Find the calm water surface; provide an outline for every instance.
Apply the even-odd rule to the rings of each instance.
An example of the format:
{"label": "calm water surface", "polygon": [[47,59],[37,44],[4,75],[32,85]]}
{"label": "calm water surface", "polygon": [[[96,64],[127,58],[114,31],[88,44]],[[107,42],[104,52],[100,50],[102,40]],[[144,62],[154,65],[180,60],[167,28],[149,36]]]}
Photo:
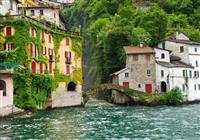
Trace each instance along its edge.
{"label": "calm water surface", "polygon": [[112,139],[121,139],[126,140],[127,139],[141,140],[200,140],[200,104],[186,106],[174,107],[165,107],[167,106],[159,107],[118,107],[110,105],[106,103],[93,102],[89,104],[86,108],[75,108],[55,110],[48,112],[41,112],[34,115],[33,117],[25,119],[21,119],[10,121],[6,121],[0,120],[0,140],[9,139],[18,139],[22,140],[31,139],[46,139],[57,140],[80,139],[93,139],[97,140]]}

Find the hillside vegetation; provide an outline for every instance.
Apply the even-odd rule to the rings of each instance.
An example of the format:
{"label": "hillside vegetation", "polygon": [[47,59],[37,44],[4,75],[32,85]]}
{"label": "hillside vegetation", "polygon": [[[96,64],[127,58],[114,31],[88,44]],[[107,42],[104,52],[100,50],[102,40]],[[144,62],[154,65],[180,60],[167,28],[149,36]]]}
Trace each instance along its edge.
{"label": "hillside vegetation", "polygon": [[[122,46],[129,45],[138,45],[142,43],[146,45],[155,46],[162,40],[176,31],[183,32],[195,41],[200,41],[200,0],[130,0],[76,0],[75,5],[68,9],[63,10],[61,14],[65,22],[67,28],[72,28],[75,30],[81,29],[81,33],[84,39],[84,71],[86,82],[89,81],[99,83],[109,82],[109,75],[125,66],[125,55]],[[86,78],[90,75],[90,79]]]}

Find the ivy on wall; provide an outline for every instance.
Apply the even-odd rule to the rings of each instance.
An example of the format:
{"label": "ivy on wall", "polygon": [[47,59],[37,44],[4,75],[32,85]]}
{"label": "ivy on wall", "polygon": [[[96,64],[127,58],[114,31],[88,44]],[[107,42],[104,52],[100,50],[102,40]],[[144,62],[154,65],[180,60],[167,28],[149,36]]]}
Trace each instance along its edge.
{"label": "ivy on wall", "polygon": [[[2,43],[0,49],[0,62],[9,62],[13,63],[20,64],[22,67],[15,70],[14,81],[14,89],[15,93],[14,100],[15,105],[21,108],[34,110],[37,109],[45,109],[45,104],[47,99],[50,95],[51,92],[57,88],[59,82],[66,82],[66,84],[72,81],[82,84],[82,68],[75,68],[72,74],[68,76],[61,74],[56,64],[59,62],[59,56],[58,52],[60,45],[60,43],[64,38],[69,37],[72,39],[72,49],[75,53],[75,61],[81,57],[82,51],[81,47],[82,39],[76,36],[59,33],[43,28],[39,25],[28,21],[24,19],[17,19],[13,20],[0,21],[1,24],[5,26],[11,26],[14,28],[15,32],[13,36],[5,37],[4,43],[14,42],[15,49],[10,51],[3,51]],[[42,54],[42,49],[43,43],[41,39],[41,34],[44,30],[45,33],[51,34],[53,38],[54,44],[55,59],[55,63],[54,76],[49,75],[47,71],[43,75],[37,74],[35,75],[31,73],[30,67],[32,60],[30,53],[29,47],[28,47],[30,43],[34,43],[37,47],[38,57],[33,59],[37,62],[44,64],[47,70],[48,64],[48,58]],[[36,31],[36,37],[30,37],[30,28],[34,28]],[[3,31],[3,28],[0,29],[0,35]]]}

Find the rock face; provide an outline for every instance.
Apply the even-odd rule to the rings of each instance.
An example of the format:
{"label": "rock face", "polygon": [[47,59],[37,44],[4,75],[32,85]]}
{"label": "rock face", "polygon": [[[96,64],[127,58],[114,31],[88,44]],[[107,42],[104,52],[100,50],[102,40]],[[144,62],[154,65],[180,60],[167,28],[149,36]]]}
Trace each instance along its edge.
{"label": "rock face", "polygon": [[83,102],[82,94],[78,92],[76,92],[80,90],[72,91],[67,91],[65,85],[66,84],[60,84],[58,89],[54,92],[52,94],[52,108],[70,107],[75,106],[80,106],[84,103]]}
{"label": "rock face", "polygon": [[128,105],[133,104],[133,100],[127,96],[122,94],[117,93],[119,92],[116,92],[112,93],[112,99],[114,100],[112,100],[114,104],[123,105]]}

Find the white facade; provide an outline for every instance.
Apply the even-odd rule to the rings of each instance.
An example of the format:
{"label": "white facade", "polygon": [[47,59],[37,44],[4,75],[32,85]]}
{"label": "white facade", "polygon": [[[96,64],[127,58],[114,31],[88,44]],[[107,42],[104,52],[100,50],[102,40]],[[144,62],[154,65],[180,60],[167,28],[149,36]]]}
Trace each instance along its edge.
{"label": "white facade", "polygon": [[11,69],[7,70],[0,70],[0,110],[5,107],[13,106],[13,90],[14,92],[13,83],[13,76],[12,78],[13,70]]}
{"label": "white facade", "polygon": [[0,0],[0,14],[3,15],[17,15],[18,13],[17,3],[16,0]]}
{"label": "white facade", "polygon": [[[188,74],[188,75],[185,79],[188,83],[188,87],[186,91],[185,92],[185,87],[184,89],[183,84],[181,88],[181,83],[182,85],[184,81],[179,77],[178,79],[178,75],[179,75],[182,73],[183,69],[174,69],[174,77],[176,80],[173,79],[173,82],[171,79],[171,83],[172,81],[174,85],[178,85],[182,90],[182,91],[186,93],[189,101],[200,100],[200,73],[200,43],[192,41],[186,36],[184,34],[180,33],[181,34],[176,33],[175,37],[172,39],[168,40],[164,42],[164,47],[167,49],[172,51],[172,55],[175,55],[180,57],[182,61],[194,67],[194,69],[186,69]],[[163,48],[163,43],[159,43],[159,48]]]}
{"label": "white facade", "polygon": [[26,16],[28,16],[39,20],[44,19],[59,26],[60,25],[59,10],[60,9],[48,7],[43,8],[41,7],[42,8],[38,7],[28,7],[30,8],[26,8]]}
{"label": "white facade", "polygon": [[130,69],[127,68],[123,69],[119,71],[112,74],[111,76],[113,76],[113,84],[120,85],[120,86],[124,86],[125,83],[129,83],[129,76],[130,78],[129,70]]}

